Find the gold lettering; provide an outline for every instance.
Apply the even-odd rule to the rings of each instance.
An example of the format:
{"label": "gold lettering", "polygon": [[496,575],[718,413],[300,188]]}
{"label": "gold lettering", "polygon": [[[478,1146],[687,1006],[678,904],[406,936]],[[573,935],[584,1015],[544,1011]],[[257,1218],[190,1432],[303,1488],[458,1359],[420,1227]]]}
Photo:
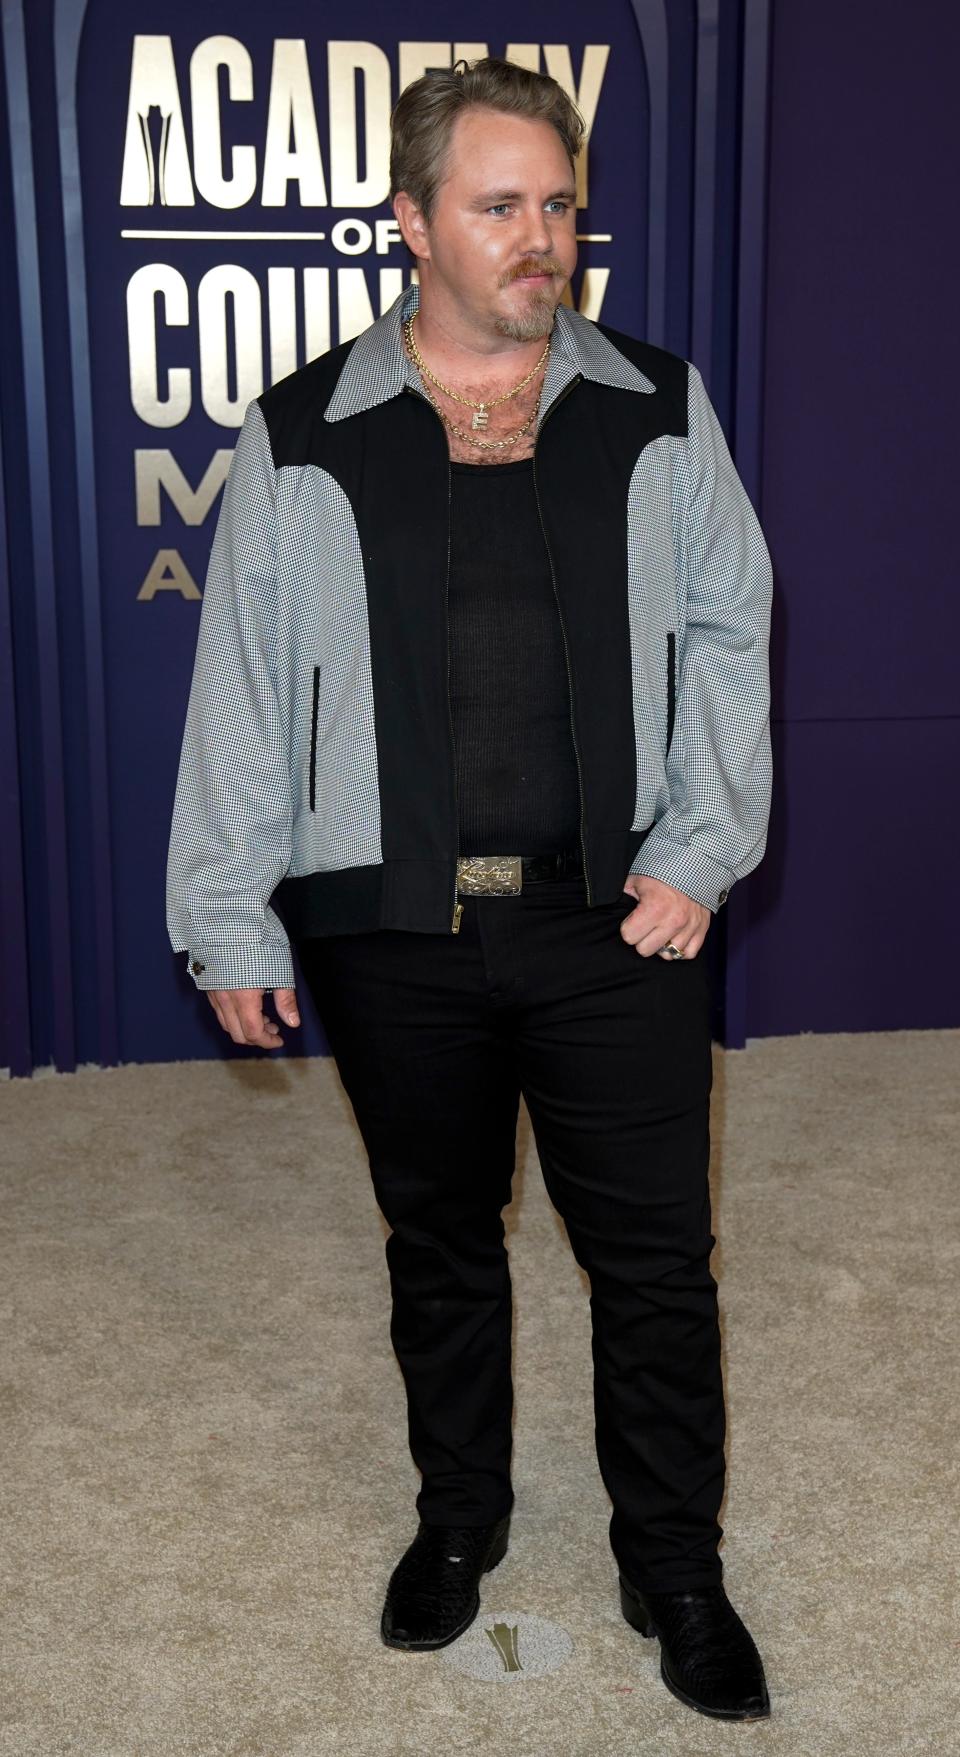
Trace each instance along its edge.
{"label": "gold lettering", "polygon": [[[286,206],[288,182],[299,183],[299,198],[301,207],[327,206],[327,195],[305,41],[301,39],[276,39],[274,46],[266,133],[261,204],[266,207]],[[291,126],[295,145],[290,149]]]}
{"label": "gold lettering", "polygon": [[398,45],[398,93],[402,93],[408,85],[432,68],[449,68],[451,64],[451,46],[449,42],[400,41]]}
{"label": "gold lettering", "polygon": [[181,104],[170,35],[134,35],[120,198],[121,206],[150,206],[157,200],[165,206],[195,205]]}
{"label": "gold lettering", "polygon": [[[248,402],[263,391],[263,363],[260,286],[254,274],[241,265],[227,263],[211,268],[200,280],[197,295],[200,354],[201,400],[208,417],[223,426],[241,427]],[[229,393],[228,365],[231,354],[235,362],[235,395]],[[231,310],[229,324],[227,306],[229,297]]]}
{"label": "gold lettering", "polygon": [[[340,342],[353,339],[372,323],[375,315],[368,290],[366,271],[360,268],[339,268],[337,272],[337,290]],[[380,268],[379,273],[379,293],[381,314],[402,291],[404,271],[400,268]]]}
{"label": "gold lettering", "polygon": [[249,101],[253,98],[253,74],[251,57],[246,47],[234,37],[219,34],[206,39],[194,50],[190,64],[191,109],[193,128],[193,157],[196,186],[207,201],[223,209],[235,209],[250,201],[255,196],[257,177],[256,150],[251,144],[231,148],[231,176],[225,178],[223,167],[221,118],[218,74],[221,66],[227,69],[230,102]]}
{"label": "gold lettering", "polygon": [[297,369],[296,338],[296,275],[293,267],[269,267],[268,272],[268,311],[271,385]]}
{"label": "gold lettering", "polygon": [[330,269],[326,267],[306,267],[303,272],[304,294],[304,325],[305,359],[307,363],[330,350],[331,343]]}
{"label": "gold lettering", "polygon": [[[581,313],[596,322],[599,318],[610,273],[608,267],[584,268],[581,283],[579,309]],[[569,280],[565,285],[561,297],[561,302],[572,309],[573,301]]]}
{"label": "gold lettering", "polygon": [[202,595],[180,555],[176,549],[159,549],[137,594],[137,600],[151,601],[158,591],[172,591],[189,600],[201,599]]}
{"label": "gold lettering", "polygon": [[[385,52],[374,43],[354,41],[332,41],[328,43],[328,80],[330,123],[331,206],[338,208],[377,206],[386,200],[389,188],[390,116],[391,109],[390,66]],[[362,73],[363,109],[358,119],[356,101],[356,72]],[[358,176],[359,138],[364,140],[366,177]]]}
{"label": "gold lettering", "polygon": [[233,453],[230,447],[216,450],[196,490],[192,489],[180,466],[169,449],[136,449],[134,453],[137,526],[157,526],[161,523],[160,488],[165,488],[171,502],[184,523],[189,526],[199,526],[204,522],[226,478]]}
{"label": "gold lettering", "polygon": [[544,50],[546,72],[558,82],[580,109],[587,124],[588,131],[576,163],[577,185],[577,208],[586,207],[588,202],[588,154],[590,133],[597,111],[604,74],[609,53],[609,45],[586,45],[584,49],[579,88],[574,80],[570,47],[565,44],[546,44]]}
{"label": "gold lettering", "polygon": [[185,278],[170,265],[157,262],[144,265],[131,276],[127,289],[128,356],[132,406],[139,417],[149,426],[165,428],[180,424],[188,415],[191,403],[191,373],[188,367],[171,367],[167,373],[167,396],[161,397],[157,354],[156,297],[159,293],[163,304],[164,320],[168,325],[185,326],[189,323],[189,294]]}
{"label": "gold lettering", "polygon": [[505,54],[506,59],[535,72],[540,71],[540,46],[536,44],[512,44],[507,47]]}

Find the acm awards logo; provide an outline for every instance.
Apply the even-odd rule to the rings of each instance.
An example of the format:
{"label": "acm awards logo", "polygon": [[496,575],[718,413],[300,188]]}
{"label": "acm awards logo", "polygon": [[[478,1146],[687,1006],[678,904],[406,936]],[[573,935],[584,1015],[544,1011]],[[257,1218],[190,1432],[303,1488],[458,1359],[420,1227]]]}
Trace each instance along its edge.
{"label": "acm awards logo", "polygon": [[[182,83],[169,34],[133,37],[119,200],[125,222],[142,209],[142,226],[122,225],[124,239],[176,245],[176,264],[158,252],[130,274],[125,291],[131,408],[148,429],[170,429],[182,424],[198,407],[217,428],[237,430],[248,403],[270,385],[340,342],[354,338],[391,305],[417,270],[382,261],[403,243],[394,215],[367,220],[363,213],[386,203],[389,187],[389,118],[394,98],[390,60],[375,42],[340,40],[321,44],[326,62],[325,152],[308,45],[304,39],[275,39],[269,69],[256,67],[248,48],[233,35],[208,36],[195,45]],[[226,478],[233,447],[217,445],[201,478],[191,483],[170,447],[137,447],[134,452],[137,525],[156,528],[171,508],[186,527],[199,527],[210,516]],[[578,51],[579,78],[575,78],[570,45],[509,44],[506,58],[551,75],[569,92],[591,129],[602,94],[610,45],[588,44]],[[487,44],[397,43],[398,92],[432,66],[487,54]],[[136,596],[148,601],[164,590],[197,600],[202,593],[177,548],[159,548]],[[225,147],[226,106],[232,135],[254,94],[267,100],[258,137]],[[598,318],[610,269],[590,266],[581,277],[580,310]],[[221,240],[228,259],[193,275],[189,263],[193,242]],[[329,260],[305,265],[263,261],[286,244]],[[589,135],[577,165],[577,209],[588,205]]]}
{"label": "acm awards logo", "polygon": [[456,1641],[438,1652],[439,1663],[480,1681],[505,1685],[515,1685],[553,1673],[567,1663],[574,1651],[574,1643],[567,1630],[550,1620],[526,1613],[508,1610],[480,1616]]}

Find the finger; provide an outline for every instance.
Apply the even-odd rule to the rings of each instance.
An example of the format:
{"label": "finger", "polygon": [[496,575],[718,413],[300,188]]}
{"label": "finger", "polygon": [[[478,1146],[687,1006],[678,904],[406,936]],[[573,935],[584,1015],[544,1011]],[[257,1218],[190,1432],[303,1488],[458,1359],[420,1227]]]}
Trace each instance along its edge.
{"label": "finger", "polygon": [[[632,934],[623,933],[623,937],[643,956],[649,958],[661,950],[672,937],[674,943],[679,944],[678,940],[672,935],[668,921],[655,921],[639,922],[639,931]],[[627,924],[633,917],[627,917]]]}
{"label": "finger", "polygon": [[658,955],[667,961],[678,962],[677,957],[666,948],[668,944],[672,945],[680,951],[684,960],[689,962],[695,959],[703,942],[694,938],[684,943],[678,936],[674,935],[660,949]]}
{"label": "finger", "polygon": [[266,1016],[263,1006],[264,990],[225,990],[221,991],[208,991],[208,997],[223,1028],[233,1041],[241,1045],[269,1048],[281,1048],[283,1041],[278,1024]]}
{"label": "finger", "polygon": [[667,927],[661,924],[646,932],[636,943],[636,949],[647,957],[658,955],[671,959],[672,955],[666,948],[672,944],[686,956],[686,942],[681,935],[682,930],[677,930],[671,933]]}
{"label": "finger", "polygon": [[279,1047],[283,1042],[278,1025],[267,1017],[263,1010],[262,996],[259,1000],[246,997],[238,1003],[238,1011],[244,1042],[251,1046],[272,1048]]}
{"label": "finger", "polygon": [[644,955],[649,955],[665,943],[670,931],[670,916],[661,916],[650,899],[642,901],[635,901],[635,906],[620,920],[619,927],[621,935],[627,943],[643,949]]}
{"label": "finger", "polygon": [[291,1026],[296,1026],[300,1024],[300,1018],[295,988],[281,988],[273,991],[275,1008],[282,1019]]}
{"label": "finger", "polygon": [[245,1041],[242,1023],[237,1004],[235,991],[222,991],[221,1001],[225,1030],[234,1042],[241,1044]]}
{"label": "finger", "polygon": [[229,990],[218,991],[226,1029],[232,1040],[242,1046],[273,1047],[278,1040],[267,1038],[265,1028],[269,1022],[263,1017],[262,1002],[263,990]]}
{"label": "finger", "polygon": [[[669,914],[664,917],[643,919],[642,906],[638,904],[637,908],[626,915],[620,923],[621,936],[643,956],[649,957],[657,954],[677,962],[665,948],[672,943],[689,959],[696,956],[706,936],[698,930],[701,924],[688,914],[680,919],[674,918],[672,926]],[[639,917],[639,931],[635,933],[629,931],[632,923],[637,928],[635,917]]]}

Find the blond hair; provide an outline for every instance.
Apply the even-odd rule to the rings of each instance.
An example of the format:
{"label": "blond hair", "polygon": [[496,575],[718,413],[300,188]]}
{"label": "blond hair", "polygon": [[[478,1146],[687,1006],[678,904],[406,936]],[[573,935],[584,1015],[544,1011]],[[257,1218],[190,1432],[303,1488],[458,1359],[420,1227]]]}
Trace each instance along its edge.
{"label": "blond hair", "polygon": [[458,60],[451,69],[431,70],[405,87],[391,112],[390,199],[404,189],[429,225],[435,212],[440,187],[446,175],[452,130],[457,117],[469,108],[480,107],[548,122],[557,130],[573,170],[588,125],[571,99],[554,78],[490,55],[470,62]]}

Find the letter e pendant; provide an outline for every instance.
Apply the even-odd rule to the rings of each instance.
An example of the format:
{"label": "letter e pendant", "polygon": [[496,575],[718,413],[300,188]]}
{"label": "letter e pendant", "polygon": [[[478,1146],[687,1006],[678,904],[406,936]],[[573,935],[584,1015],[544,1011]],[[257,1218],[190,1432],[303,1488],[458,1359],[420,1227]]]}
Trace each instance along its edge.
{"label": "letter e pendant", "polygon": [[487,410],[481,404],[480,408],[473,414],[472,425],[472,430],[482,429],[486,429],[488,418]]}

